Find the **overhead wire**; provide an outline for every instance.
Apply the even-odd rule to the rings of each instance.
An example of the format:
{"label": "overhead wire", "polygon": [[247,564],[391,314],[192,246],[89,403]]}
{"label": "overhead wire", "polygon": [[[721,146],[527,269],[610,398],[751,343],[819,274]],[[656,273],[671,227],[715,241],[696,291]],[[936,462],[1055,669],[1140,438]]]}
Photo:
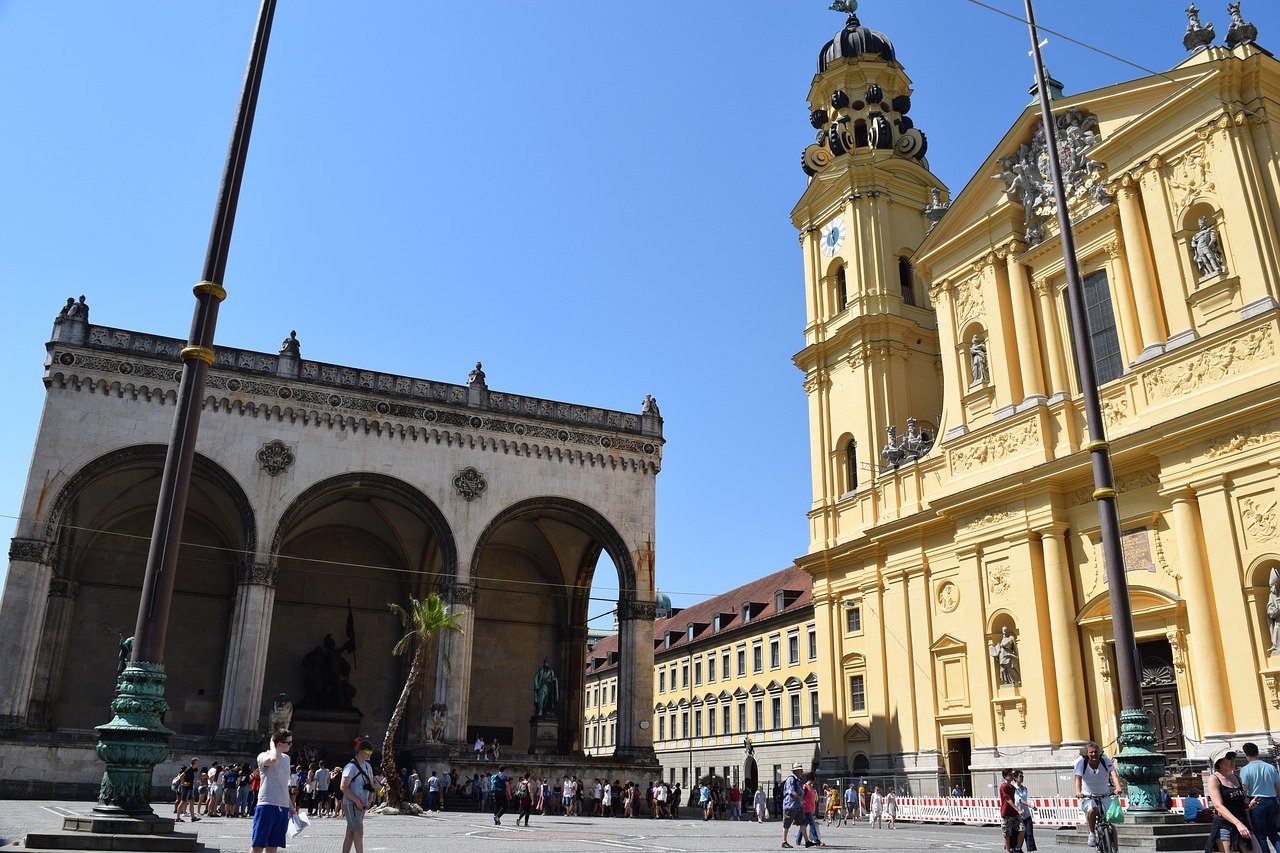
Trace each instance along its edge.
{"label": "overhead wire", "polygon": [[[1261,120],[1271,123],[1278,123],[1275,119],[1244,106],[1238,102],[1229,100],[1195,85],[1178,79],[1169,73],[1152,69],[1085,41],[1045,26],[1037,20],[1036,27],[1040,33],[1050,35],[1138,70],[1148,75],[1157,77],[1173,84],[1183,90],[1193,92]],[[964,0],[971,4],[1024,25],[1029,25],[1028,21],[1020,15],[1003,10],[981,0]]]}

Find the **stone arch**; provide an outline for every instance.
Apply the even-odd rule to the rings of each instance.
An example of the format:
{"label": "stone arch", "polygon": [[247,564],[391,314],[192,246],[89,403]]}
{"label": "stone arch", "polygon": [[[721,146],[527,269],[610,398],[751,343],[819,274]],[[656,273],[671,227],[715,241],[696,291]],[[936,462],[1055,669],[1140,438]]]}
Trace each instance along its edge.
{"label": "stone arch", "polygon": [[[32,724],[60,729],[87,729],[102,723],[114,689],[118,637],[134,632],[167,447],[156,443],[120,448],[89,461],[68,478],[52,500],[45,522],[46,540],[51,545],[53,578],[45,608],[43,641],[36,657],[27,715]],[[169,631],[165,659],[183,661],[183,666],[171,667],[165,691],[173,711],[166,722],[181,735],[212,736],[217,727],[238,580],[257,544],[257,521],[245,491],[229,472],[207,456],[195,454],[169,622],[188,629]],[[63,684],[75,684],[75,690],[62,690]]]}
{"label": "stone arch", "polygon": [[[271,681],[263,686],[261,712],[266,712],[272,697],[283,692],[294,700],[293,728],[299,740],[337,757],[343,755],[359,732],[385,726],[399,696],[410,661],[408,655],[393,658],[391,650],[404,631],[389,606],[437,592],[451,601],[458,566],[456,542],[450,524],[435,503],[414,485],[389,475],[354,471],[319,481],[298,494],[283,512],[272,533],[268,573],[274,580],[270,637],[267,643],[265,671]],[[437,674],[430,666],[421,676],[399,731],[403,744],[420,740]],[[334,665],[343,679],[339,687],[303,662],[322,659],[328,636],[341,651]]]}
{"label": "stone arch", "polygon": [[637,666],[639,637],[651,646],[653,605],[643,599],[632,549],[611,521],[594,508],[575,500],[552,496],[529,497],[505,507],[490,520],[476,540],[467,575],[475,589],[474,634],[487,640],[472,645],[468,683],[464,688],[467,727],[510,732],[513,753],[548,746],[533,743],[524,705],[510,701],[510,683],[524,684],[546,657],[558,675],[561,700],[554,723],[559,754],[582,751],[584,668],[589,597],[600,554],[606,554],[617,572],[619,629],[619,720],[616,750],[625,751],[650,734],[635,736],[653,689],[642,690],[638,678],[652,679],[651,658],[640,675]]}

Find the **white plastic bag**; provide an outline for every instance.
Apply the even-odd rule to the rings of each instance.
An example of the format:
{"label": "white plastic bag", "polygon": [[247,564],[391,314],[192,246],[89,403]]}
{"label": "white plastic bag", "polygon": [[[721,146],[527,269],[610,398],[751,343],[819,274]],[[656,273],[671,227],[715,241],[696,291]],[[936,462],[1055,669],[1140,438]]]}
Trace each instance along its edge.
{"label": "white plastic bag", "polygon": [[286,838],[291,839],[310,826],[310,822],[304,812],[298,812],[291,817],[286,832]]}

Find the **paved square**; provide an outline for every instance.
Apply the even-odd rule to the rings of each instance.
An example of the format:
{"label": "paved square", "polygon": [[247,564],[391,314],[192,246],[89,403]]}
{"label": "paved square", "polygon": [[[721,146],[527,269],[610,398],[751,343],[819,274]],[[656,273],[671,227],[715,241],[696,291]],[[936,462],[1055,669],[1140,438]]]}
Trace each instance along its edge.
{"label": "paved square", "polygon": [[[643,853],[717,853],[780,850],[782,829],[779,820],[762,824],[728,821],[566,818],[534,816],[530,828],[514,827],[514,815],[505,816],[502,827],[495,826],[489,814],[470,812],[450,812],[419,817],[399,816],[371,816],[366,820],[365,853],[420,853],[425,849],[495,853],[564,853],[612,851]],[[873,830],[866,826],[820,826],[820,834],[829,849],[866,851],[951,849],[994,851],[1002,849],[998,828],[904,824],[893,830]],[[0,800],[0,843],[6,846],[20,841],[27,831],[61,826],[62,815],[87,812],[93,804]],[[206,851],[249,851],[250,819],[209,818],[194,827]],[[289,844],[288,850],[300,853],[333,853],[340,850],[346,823],[340,819],[314,819],[310,828]],[[1045,829],[1038,838],[1042,845],[1053,846],[1053,832]],[[192,823],[178,826],[184,832],[194,831]]]}

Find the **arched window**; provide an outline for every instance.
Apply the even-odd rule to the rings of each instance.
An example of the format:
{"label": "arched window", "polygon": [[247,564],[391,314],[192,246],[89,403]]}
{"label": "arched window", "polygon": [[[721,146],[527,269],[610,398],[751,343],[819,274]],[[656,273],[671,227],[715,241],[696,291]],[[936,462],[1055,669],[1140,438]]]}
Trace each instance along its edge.
{"label": "arched window", "polygon": [[838,268],[836,275],[836,284],[837,312],[843,311],[847,306],[848,301],[847,282],[845,268],[843,265]]}
{"label": "arched window", "polygon": [[855,491],[858,487],[858,474],[856,444],[856,440],[851,439],[845,449],[846,458],[848,491]]}
{"label": "arched window", "polygon": [[898,259],[898,267],[900,282],[900,289],[902,301],[908,305],[916,306],[913,275],[911,264],[908,258],[901,255]]}

